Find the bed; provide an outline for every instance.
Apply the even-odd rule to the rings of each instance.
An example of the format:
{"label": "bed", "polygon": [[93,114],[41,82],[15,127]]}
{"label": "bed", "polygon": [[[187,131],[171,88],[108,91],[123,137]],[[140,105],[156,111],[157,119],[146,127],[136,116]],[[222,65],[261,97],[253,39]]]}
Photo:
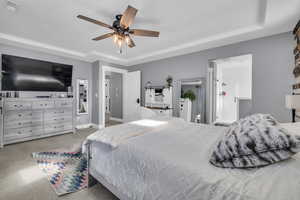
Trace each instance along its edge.
{"label": "bed", "polygon": [[254,169],[229,169],[217,168],[208,162],[213,147],[226,128],[201,124],[187,123],[175,118],[169,119],[151,119],[142,122],[138,121],[131,124],[125,124],[106,129],[107,133],[117,133],[115,139],[122,135],[122,139],[111,145],[107,144],[107,138],[101,142],[93,137],[88,138],[84,146],[89,157],[88,162],[90,176],[94,178],[105,186],[121,200],[226,200],[295,200],[300,198],[300,155],[295,155],[292,159],[262,168]]}

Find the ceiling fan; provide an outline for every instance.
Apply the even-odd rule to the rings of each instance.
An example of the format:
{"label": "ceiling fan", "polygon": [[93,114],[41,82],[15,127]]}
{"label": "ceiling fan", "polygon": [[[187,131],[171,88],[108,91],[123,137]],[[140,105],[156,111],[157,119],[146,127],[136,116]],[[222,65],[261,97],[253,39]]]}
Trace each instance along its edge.
{"label": "ceiling fan", "polygon": [[109,25],[98,20],[92,19],[88,17],[81,15],[76,16],[80,19],[99,25],[107,28],[112,30],[113,32],[102,35],[92,39],[92,40],[97,41],[111,37],[113,37],[113,40],[115,44],[117,44],[120,50],[120,53],[122,53],[122,47],[125,43],[131,48],[132,48],[136,46],[130,35],[140,36],[153,37],[159,37],[160,32],[147,30],[137,29],[130,29],[130,26],[133,22],[138,10],[135,8],[129,5],[123,14],[124,15],[120,14],[116,15],[115,20],[112,25]]}

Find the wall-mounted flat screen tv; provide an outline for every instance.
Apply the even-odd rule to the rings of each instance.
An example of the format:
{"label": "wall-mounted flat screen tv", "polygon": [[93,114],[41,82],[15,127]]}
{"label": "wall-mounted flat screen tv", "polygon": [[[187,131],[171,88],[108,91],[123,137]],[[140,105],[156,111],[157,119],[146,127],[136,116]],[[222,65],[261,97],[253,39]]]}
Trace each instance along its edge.
{"label": "wall-mounted flat screen tv", "polygon": [[72,84],[72,65],[68,65],[50,62],[32,59],[2,54],[2,91],[49,91],[66,92]]}

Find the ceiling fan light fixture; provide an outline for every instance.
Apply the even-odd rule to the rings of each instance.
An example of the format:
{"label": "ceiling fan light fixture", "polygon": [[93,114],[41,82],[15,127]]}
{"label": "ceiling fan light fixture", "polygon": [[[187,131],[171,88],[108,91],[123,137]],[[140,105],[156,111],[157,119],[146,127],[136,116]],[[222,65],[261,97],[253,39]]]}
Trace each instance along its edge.
{"label": "ceiling fan light fixture", "polygon": [[126,35],[125,38],[125,40],[128,46],[130,44],[130,40],[129,35]]}
{"label": "ceiling fan light fixture", "polygon": [[123,39],[120,39],[119,37],[118,42],[119,43],[117,43],[119,48],[121,48],[123,44]]}
{"label": "ceiling fan light fixture", "polygon": [[116,44],[118,41],[118,36],[119,35],[115,34],[113,36],[113,42]]}

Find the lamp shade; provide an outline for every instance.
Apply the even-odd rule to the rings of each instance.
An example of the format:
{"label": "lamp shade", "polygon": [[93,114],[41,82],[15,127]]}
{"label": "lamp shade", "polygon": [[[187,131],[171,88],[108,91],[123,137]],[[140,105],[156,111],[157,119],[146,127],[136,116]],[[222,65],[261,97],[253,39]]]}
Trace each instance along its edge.
{"label": "lamp shade", "polygon": [[286,95],[286,107],[290,109],[300,109],[300,95]]}

